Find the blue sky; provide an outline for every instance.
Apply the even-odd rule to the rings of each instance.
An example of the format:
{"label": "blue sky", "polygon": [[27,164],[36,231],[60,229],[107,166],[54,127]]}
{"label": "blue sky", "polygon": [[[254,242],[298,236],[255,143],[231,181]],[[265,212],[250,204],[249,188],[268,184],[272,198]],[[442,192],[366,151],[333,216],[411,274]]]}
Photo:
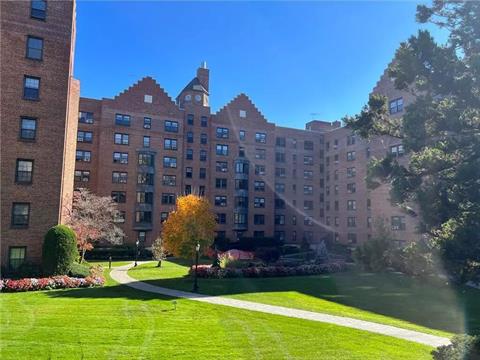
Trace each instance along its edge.
{"label": "blue sky", "polygon": [[145,75],[153,76],[173,99],[194,76],[197,68],[205,59],[210,70],[210,103],[214,112],[241,92],[247,93],[268,119],[281,125],[302,128],[312,117],[330,121],[358,112],[367,99],[369,93],[392,58],[398,45],[419,29],[420,25],[414,22],[416,2],[370,1],[366,2],[157,2],[95,2],[77,1],[77,34],[75,68],[75,76],[80,79],[82,96],[95,98],[112,97]]}

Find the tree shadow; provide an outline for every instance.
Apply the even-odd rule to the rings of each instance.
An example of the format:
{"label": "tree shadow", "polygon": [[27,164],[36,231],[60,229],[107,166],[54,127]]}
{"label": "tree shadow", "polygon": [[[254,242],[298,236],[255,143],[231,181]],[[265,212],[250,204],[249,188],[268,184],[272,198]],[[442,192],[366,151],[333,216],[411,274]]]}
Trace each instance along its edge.
{"label": "tree shadow", "polygon": [[[199,279],[199,293],[208,295],[223,296],[249,294],[250,298],[246,300],[270,303],[274,299],[276,305],[283,305],[293,307],[303,301],[302,306],[308,310],[322,312],[322,304],[328,307],[328,304],[315,302],[314,298],[321,299],[335,304],[344,305],[375,314],[403,320],[426,327],[450,332],[480,334],[480,291],[472,288],[432,284],[426,281],[415,280],[403,275],[388,273],[383,274],[355,273],[348,272],[328,275],[267,278]],[[49,296],[57,298],[123,298],[137,300],[172,300],[172,297],[137,290],[121,285],[113,285],[102,288],[74,289],[50,292]],[[189,276],[180,276],[174,278],[143,280],[147,284],[188,292],[192,291],[193,279]],[[300,299],[293,294],[274,298],[277,292],[299,293],[307,296]],[[135,277],[134,271],[141,271],[142,267],[131,270],[131,275]],[[277,299],[286,299],[284,304]],[[182,265],[189,265],[182,262],[176,262]],[[266,296],[269,300],[263,302]]]}

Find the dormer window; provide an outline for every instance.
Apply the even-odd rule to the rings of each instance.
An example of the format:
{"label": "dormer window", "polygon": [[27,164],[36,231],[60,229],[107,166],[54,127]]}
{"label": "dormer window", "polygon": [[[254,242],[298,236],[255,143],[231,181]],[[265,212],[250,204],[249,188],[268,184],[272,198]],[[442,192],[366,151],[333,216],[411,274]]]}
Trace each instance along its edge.
{"label": "dormer window", "polygon": [[244,110],[240,110],[239,112],[239,116],[242,118],[246,118],[246,111]]}

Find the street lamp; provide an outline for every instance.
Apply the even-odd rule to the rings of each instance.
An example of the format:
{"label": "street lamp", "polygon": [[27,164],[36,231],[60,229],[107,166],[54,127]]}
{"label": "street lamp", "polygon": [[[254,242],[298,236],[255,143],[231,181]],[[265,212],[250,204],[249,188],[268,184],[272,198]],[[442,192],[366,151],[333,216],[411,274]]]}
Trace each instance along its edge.
{"label": "street lamp", "polygon": [[139,241],[138,239],[135,243],[136,246],[135,259],[134,267],[137,267],[138,263],[137,265],[138,255]]}
{"label": "street lamp", "polygon": [[197,269],[198,271],[198,265],[199,255],[200,245],[198,242],[195,248],[196,252],[195,270],[194,282],[193,291],[194,292],[198,292],[198,283],[197,279],[198,275]]}

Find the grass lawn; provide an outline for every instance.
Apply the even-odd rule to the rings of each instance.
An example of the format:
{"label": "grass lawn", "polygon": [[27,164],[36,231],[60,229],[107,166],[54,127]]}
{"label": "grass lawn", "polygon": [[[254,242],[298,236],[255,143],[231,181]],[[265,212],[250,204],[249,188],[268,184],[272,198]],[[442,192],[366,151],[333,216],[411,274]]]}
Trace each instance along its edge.
{"label": "grass lawn", "polygon": [[[298,277],[253,279],[249,278],[221,279],[199,279],[200,293],[226,296],[268,304],[277,305],[357,318],[448,337],[453,333],[480,333],[480,290],[464,287],[454,287],[443,284],[432,284],[399,274],[388,273],[380,274],[346,272],[329,275]],[[188,267],[181,262],[164,262],[162,269],[156,268],[156,263],[152,262],[130,270],[129,274],[133,277],[156,285],[188,291],[192,290],[192,279],[187,277]]]}
{"label": "grass lawn", "polygon": [[73,289],[24,293],[0,293],[0,359],[214,359],[411,359],[430,359],[431,347],[361,331],[309,321],[259,313],[179,299],[175,311],[171,299],[117,285],[109,278],[105,288]]}

